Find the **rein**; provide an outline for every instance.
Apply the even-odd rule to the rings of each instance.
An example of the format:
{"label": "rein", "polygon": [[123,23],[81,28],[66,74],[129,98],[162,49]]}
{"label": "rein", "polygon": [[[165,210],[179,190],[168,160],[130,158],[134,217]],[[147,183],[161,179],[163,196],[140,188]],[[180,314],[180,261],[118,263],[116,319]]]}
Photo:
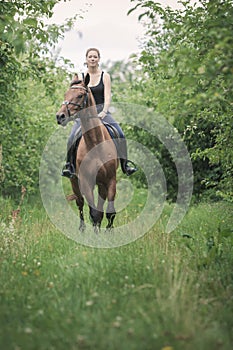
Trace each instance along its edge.
{"label": "rein", "polygon": [[[78,103],[74,103],[69,101],[65,101],[61,104],[64,105],[66,105],[68,116],[70,119],[71,115],[70,110],[68,106],[71,105],[73,105],[77,107],[78,108],[74,108],[77,110],[77,109],[81,110],[85,108],[87,104],[88,98],[88,92],[86,88],[81,86],[75,86],[75,85],[70,88],[72,89],[84,89],[86,92],[82,105]],[[77,113],[73,116],[73,117],[77,115]]]}
{"label": "rein", "polygon": [[[74,119],[77,117],[79,111],[84,109],[87,108],[88,96],[89,92],[88,91],[85,87],[77,85],[74,85],[69,88],[74,89],[82,89],[86,91],[86,94],[84,95],[84,99],[82,104],[72,102],[65,100],[67,101],[63,101],[62,105],[65,105],[67,110],[68,116],[71,120],[71,118]],[[77,107],[77,108],[74,109],[78,112],[71,116],[70,110],[68,106],[71,105],[73,105]],[[97,116],[92,116],[87,118],[91,119],[94,118],[100,118]]]}

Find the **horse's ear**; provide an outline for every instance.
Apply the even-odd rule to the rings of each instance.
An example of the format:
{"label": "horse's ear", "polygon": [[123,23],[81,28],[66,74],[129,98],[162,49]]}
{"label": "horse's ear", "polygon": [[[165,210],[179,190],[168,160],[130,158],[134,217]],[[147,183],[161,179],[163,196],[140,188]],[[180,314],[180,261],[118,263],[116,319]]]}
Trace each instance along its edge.
{"label": "horse's ear", "polygon": [[71,84],[78,80],[80,79],[78,79],[78,75],[76,72],[73,77],[70,85],[73,85]]}
{"label": "horse's ear", "polygon": [[88,85],[90,81],[90,77],[89,73],[87,73],[84,79],[85,86],[89,86]]}

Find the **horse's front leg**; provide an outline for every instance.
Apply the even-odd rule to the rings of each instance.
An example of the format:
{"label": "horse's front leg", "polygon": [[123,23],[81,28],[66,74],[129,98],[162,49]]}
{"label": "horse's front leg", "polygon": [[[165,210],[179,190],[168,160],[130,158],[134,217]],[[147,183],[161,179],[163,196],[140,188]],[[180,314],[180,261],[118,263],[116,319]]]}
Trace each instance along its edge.
{"label": "horse's front leg", "polygon": [[104,212],[100,211],[92,205],[89,205],[90,213],[90,220],[92,221],[95,233],[99,233],[101,225],[101,224],[103,217],[103,213]]}
{"label": "horse's front leg", "polygon": [[106,185],[105,185],[101,183],[101,184],[98,185],[98,198],[97,209],[101,214],[101,221],[102,221],[104,213],[104,204],[106,200],[107,196],[107,189]]}
{"label": "horse's front leg", "polygon": [[89,213],[90,219],[93,225],[95,233],[98,233],[100,229],[101,224],[103,217],[103,212],[98,210],[99,209],[95,206],[94,199],[94,188],[87,182],[84,181],[84,180],[80,183],[82,184],[81,189],[81,190],[84,195],[87,202],[89,206]]}

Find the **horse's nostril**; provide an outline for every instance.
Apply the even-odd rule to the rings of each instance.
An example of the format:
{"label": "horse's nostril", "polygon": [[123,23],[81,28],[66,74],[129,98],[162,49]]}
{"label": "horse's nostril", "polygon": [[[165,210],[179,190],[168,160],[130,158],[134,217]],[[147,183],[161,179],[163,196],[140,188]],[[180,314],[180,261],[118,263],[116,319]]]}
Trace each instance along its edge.
{"label": "horse's nostril", "polygon": [[56,115],[57,121],[59,118],[59,120],[63,119],[61,120],[65,119],[65,114],[63,113],[59,114]]}
{"label": "horse's nostril", "polygon": [[60,113],[62,114],[56,114],[57,123],[60,124],[62,124],[64,122],[65,118],[66,118],[64,113]]}

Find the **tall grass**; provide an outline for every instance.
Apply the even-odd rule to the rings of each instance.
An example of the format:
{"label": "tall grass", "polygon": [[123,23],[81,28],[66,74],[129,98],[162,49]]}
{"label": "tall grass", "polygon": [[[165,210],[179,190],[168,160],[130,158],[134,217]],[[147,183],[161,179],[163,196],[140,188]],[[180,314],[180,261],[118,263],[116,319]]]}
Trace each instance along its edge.
{"label": "tall grass", "polygon": [[214,204],[202,204],[192,207],[179,227],[172,234],[165,234],[164,229],[171,207],[167,206],[162,216],[153,229],[142,238],[128,245],[112,249],[95,249],[80,245],[67,238],[52,225],[40,204],[32,205],[25,200],[21,205],[14,220],[12,214],[15,204],[9,200],[0,199],[2,216],[1,229],[1,285],[0,289],[1,301],[1,339],[0,348],[5,350],[50,349],[149,349],[167,350],[178,349],[197,350],[232,349],[232,317],[233,286],[232,277],[232,222],[231,215],[232,205],[221,202]]}

